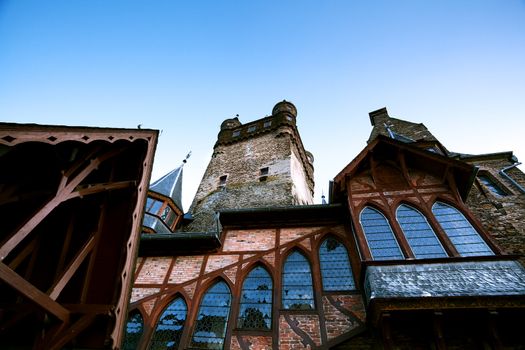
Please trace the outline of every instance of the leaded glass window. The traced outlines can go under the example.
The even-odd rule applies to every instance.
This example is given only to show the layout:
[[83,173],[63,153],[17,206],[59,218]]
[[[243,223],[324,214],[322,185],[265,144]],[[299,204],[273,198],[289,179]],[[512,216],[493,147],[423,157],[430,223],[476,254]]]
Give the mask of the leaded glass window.
[[355,289],[355,286],[347,251],[344,245],[334,238],[330,237],[323,241],[320,247],[319,254],[323,288],[326,291],[336,291],[351,290]]
[[190,347],[201,349],[222,349],[226,332],[231,302],[231,294],[229,288],[225,282],[221,281],[214,285],[205,293],[201,302]]
[[310,266],[306,258],[300,253],[296,251],[289,255],[284,264],[283,270],[282,293],[282,303],[284,309],[292,309],[297,310],[314,309],[314,297],[311,272]]
[[183,299],[179,297],[169,304],[160,317],[152,337],[149,348],[150,350],[173,349],[177,349],[179,344],[187,314],[187,306]]
[[479,234],[465,217],[456,208],[441,202],[437,202],[432,206],[432,211],[437,220],[449,238],[456,248],[460,256],[473,256],[494,255],[494,254]]
[[376,260],[395,260],[404,259],[403,255],[391,228],[387,220],[382,213],[375,209],[370,207],[365,207],[362,211],[360,217],[360,222],[362,227],[373,259]]
[[485,174],[480,174],[482,175],[478,175],[478,178],[482,184],[492,192],[495,196],[500,197],[505,196],[508,194],[493,181],[489,176]]
[[137,311],[130,314],[127,321],[125,337],[122,346],[122,350],[135,350],[138,345],[143,332],[144,326],[143,318],[141,314]]
[[243,284],[241,296],[239,316],[237,324],[238,328],[245,329],[267,330],[271,329],[272,317],[272,299],[273,287],[272,280],[268,272],[262,266],[258,266],[251,271],[246,278]]
[[153,198],[149,197],[147,199],[145,210],[150,213],[156,215],[158,215],[159,211],[162,206],[163,202]]
[[410,246],[416,258],[420,259],[427,258],[434,258],[447,257],[447,254],[427,220],[419,211],[407,205],[403,204],[398,207],[396,214],[397,219]]

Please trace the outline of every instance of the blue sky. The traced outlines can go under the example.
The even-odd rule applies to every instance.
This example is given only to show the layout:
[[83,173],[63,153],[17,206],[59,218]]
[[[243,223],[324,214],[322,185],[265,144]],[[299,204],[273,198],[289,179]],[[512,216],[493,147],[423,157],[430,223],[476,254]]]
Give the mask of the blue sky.
[[298,109],[298,124],[304,146],[315,155],[316,203],[329,182],[365,145],[370,132],[369,112],[386,106],[391,116],[423,123],[451,150],[469,153],[481,153],[513,150],[520,160],[525,160],[525,5],[524,0],[386,1],[149,1],[74,0],[54,1],[0,0],[0,120],[8,122],[136,128],[139,123],[145,128],[162,129],[152,177],[153,181],[180,164],[189,150],[194,153],[185,168],[183,202],[186,211],[208,163],[221,121],[239,114],[241,122],[247,122],[269,115],[275,103],[284,99],[292,101]]

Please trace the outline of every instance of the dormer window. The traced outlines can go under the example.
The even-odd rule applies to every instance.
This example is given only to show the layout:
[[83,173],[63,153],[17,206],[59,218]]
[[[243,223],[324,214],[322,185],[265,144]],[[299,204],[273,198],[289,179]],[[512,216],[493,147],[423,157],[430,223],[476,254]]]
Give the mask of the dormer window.
[[256,125],[251,125],[253,126],[248,127],[247,131],[250,132],[254,132],[256,129],[257,128]]
[[487,173],[483,173],[477,176],[479,180],[491,193],[497,197],[507,196],[506,195],[508,194],[495,182],[497,181],[493,180],[491,176],[490,177]]
[[240,131],[238,130],[234,131],[233,130],[232,137],[238,137],[240,135]]
[[226,185],[227,175],[224,175],[219,178],[219,187],[224,187]]
[[263,128],[267,128],[271,126],[272,122],[270,121],[266,121],[267,122],[264,122],[263,126],[265,127]]

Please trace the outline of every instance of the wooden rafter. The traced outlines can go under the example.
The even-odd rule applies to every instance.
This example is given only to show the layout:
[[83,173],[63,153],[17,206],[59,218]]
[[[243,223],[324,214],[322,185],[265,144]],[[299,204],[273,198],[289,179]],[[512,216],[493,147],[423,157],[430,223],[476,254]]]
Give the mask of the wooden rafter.
[[28,299],[34,301],[39,306],[66,323],[69,319],[69,311],[61,305],[42,292],[10,268],[4,263],[0,262],[0,279],[2,280]]
[[[124,148],[120,148],[102,154],[96,157],[89,159],[88,164],[75,176],[71,176],[76,170],[82,168],[78,163],[72,166],[63,176],[55,196],[50,200],[27,221],[19,230],[12,234],[10,239],[0,248],[0,261],[3,261],[16,246],[35,229],[36,226],[41,222],[59,205],[65,201],[78,196],[78,192],[74,189],[93,171],[97,169],[102,162],[122,152]],[[85,163],[84,159],[81,163]]]
[[87,256],[93,249],[95,240],[93,235],[88,241],[82,248],[67,268],[62,274],[60,278],[55,282],[53,286],[49,289],[48,294],[51,299],[56,300],[64,288],[84,261]]

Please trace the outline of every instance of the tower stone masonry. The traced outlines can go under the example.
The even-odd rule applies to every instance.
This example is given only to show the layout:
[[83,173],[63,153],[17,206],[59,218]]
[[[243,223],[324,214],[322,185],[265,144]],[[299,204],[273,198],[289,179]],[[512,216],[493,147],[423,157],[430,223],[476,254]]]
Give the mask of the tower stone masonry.
[[304,149],[296,124],[297,111],[294,105],[286,100],[275,105],[271,115],[243,125],[237,118],[227,119],[222,123],[211,159],[200,184],[189,211],[195,220],[183,228],[184,231],[199,232],[216,231],[215,212],[220,209],[258,208],[272,206],[306,205],[313,203],[314,182],[313,177],[313,155]]

